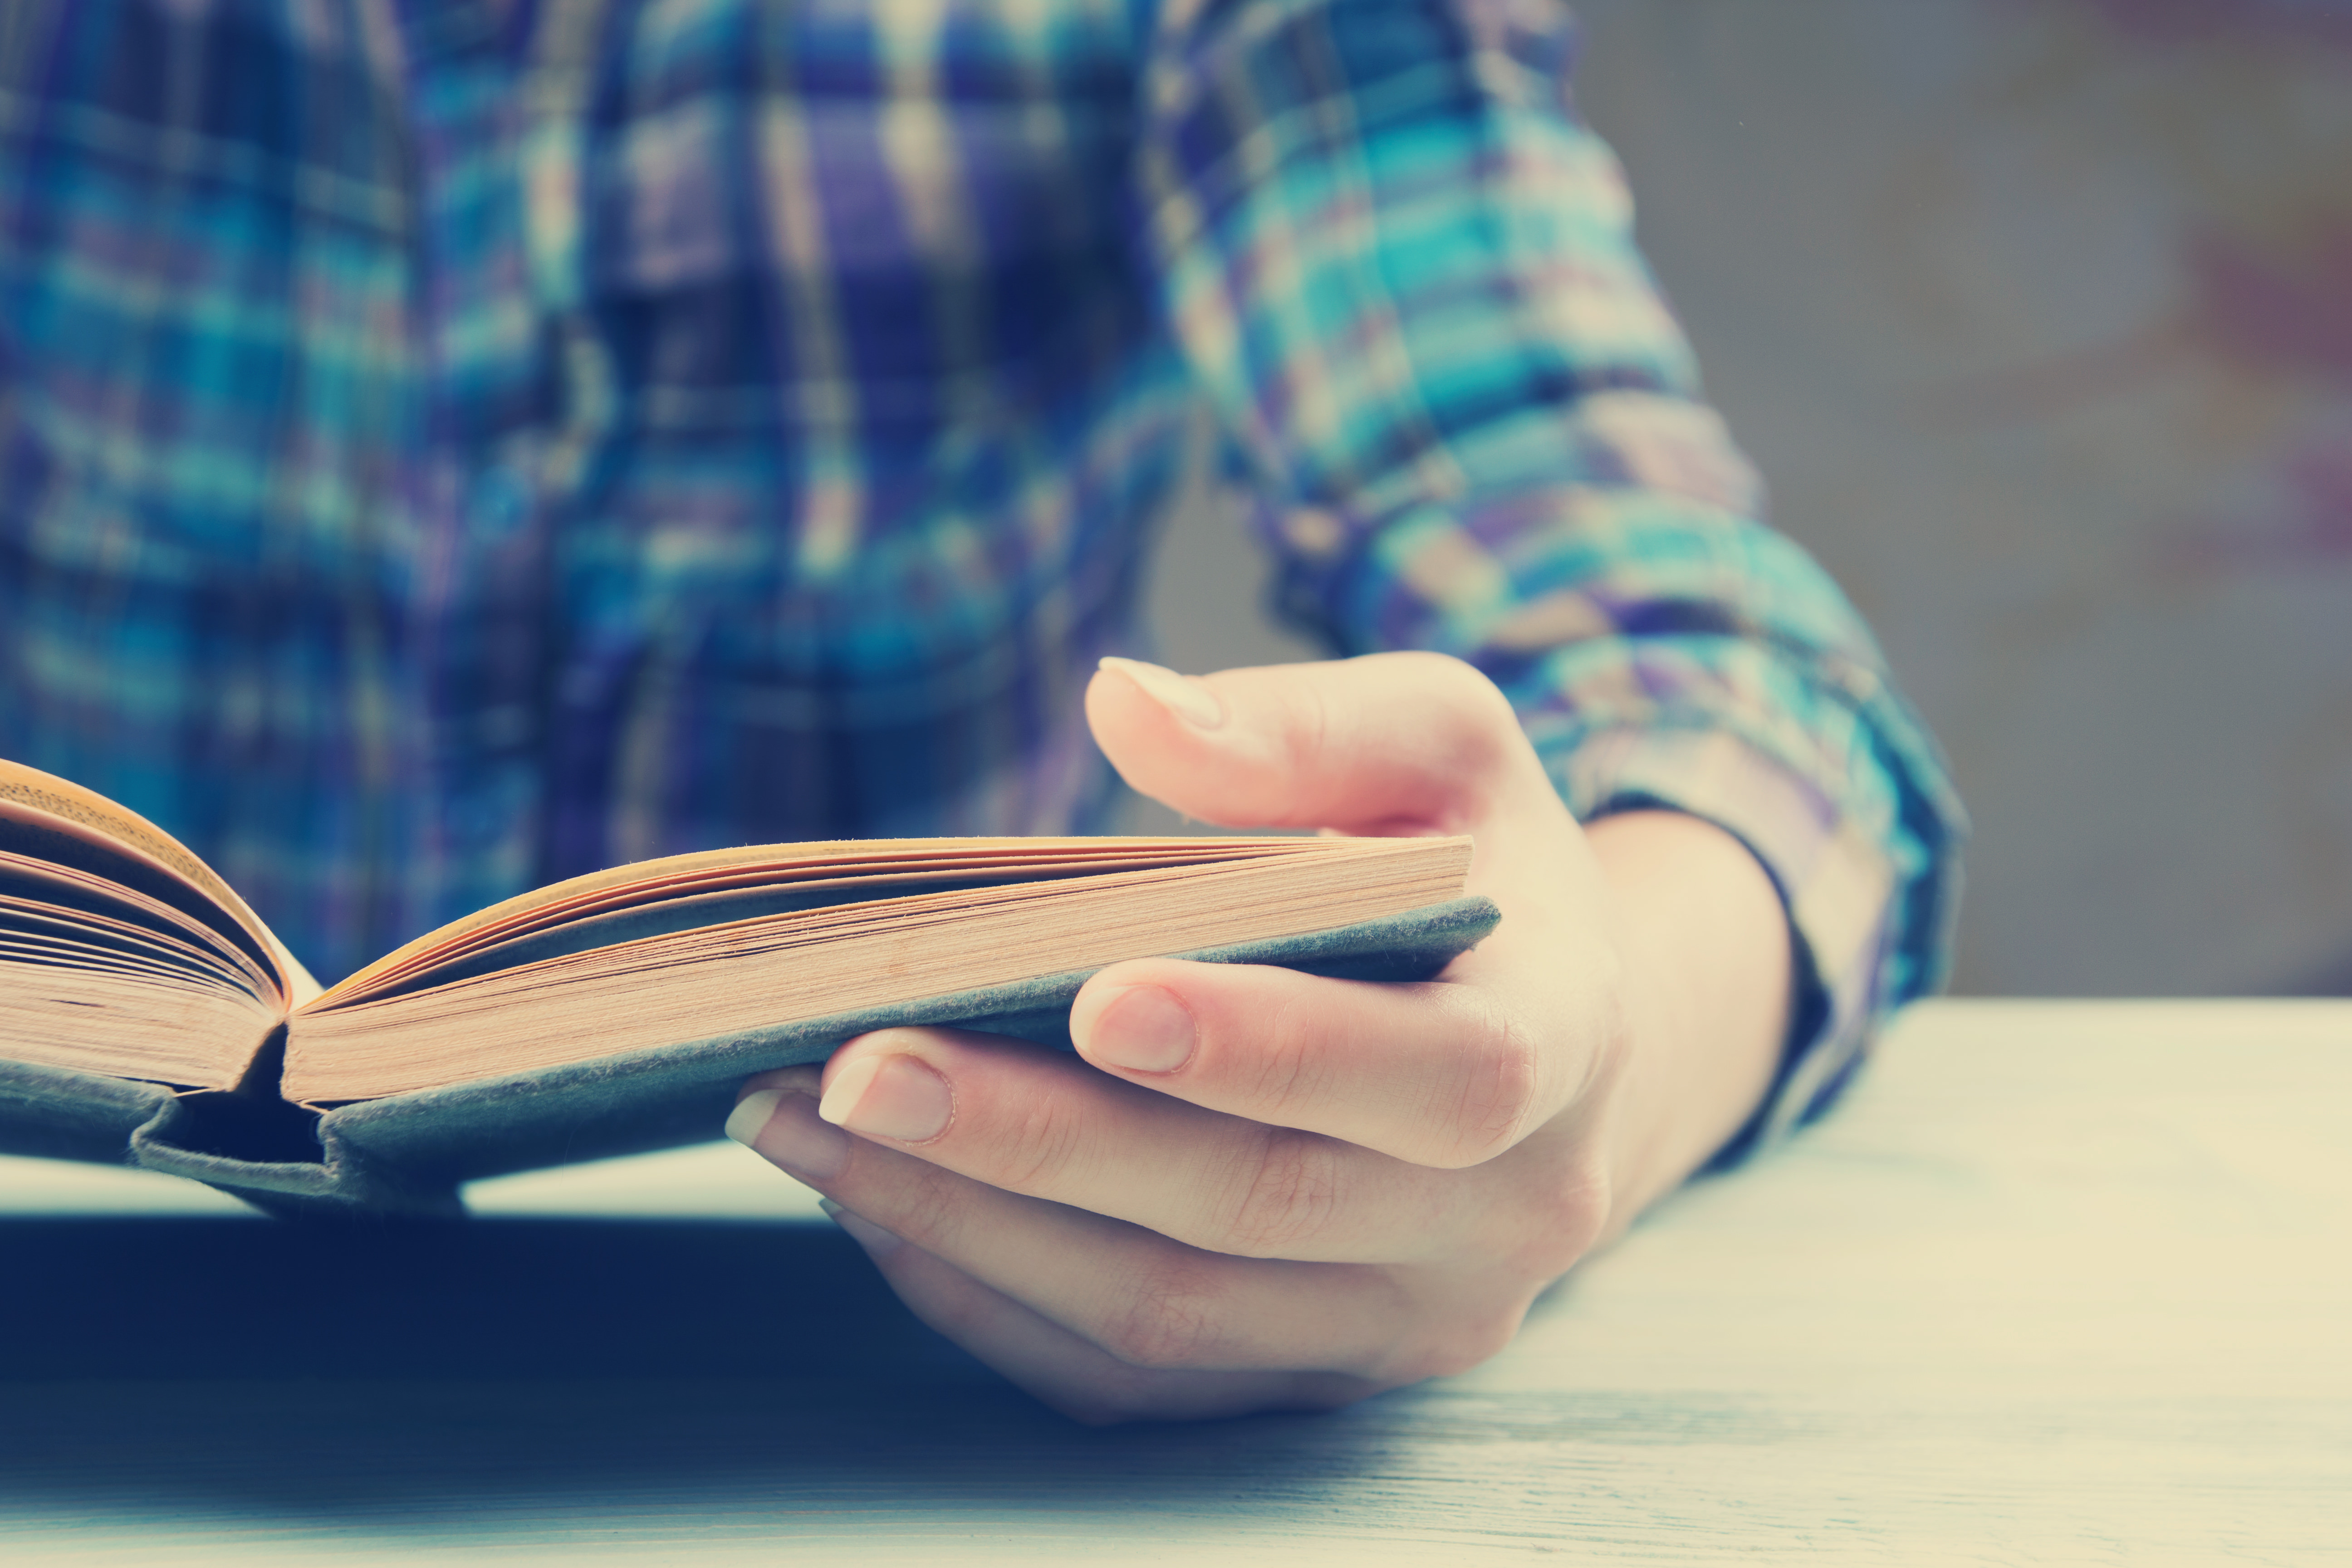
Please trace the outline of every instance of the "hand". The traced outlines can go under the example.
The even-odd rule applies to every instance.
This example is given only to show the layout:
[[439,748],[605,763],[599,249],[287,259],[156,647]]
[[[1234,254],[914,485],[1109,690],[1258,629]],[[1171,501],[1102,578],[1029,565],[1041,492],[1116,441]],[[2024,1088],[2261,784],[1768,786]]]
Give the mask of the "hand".
[[916,1314],[1048,1404],[1083,1421],[1188,1417],[1329,1405],[1478,1363],[1508,1342],[1538,1293],[1736,1131],[1769,1081],[1787,1005],[1789,940],[1779,898],[1760,867],[1736,840],[1697,819],[1659,812],[1612,817],[1582,831],[1563,807],[1502,694],[1467,665],[1433,654],[1383,654],[1344,662],[1223,672],[1201,679],[1116,660],[1093,679],[1087,710],[1098,742],[1136,788],[1206,822],[1386,835],[1469,833],[1475,843],[1469,886],[1504,911],[1496,932],[1428,984],[1376,985],[1260,967],[1143,960],[1107,967],[1082,988],[1071,1018],[1079,1057],[977,1033],[899,1027],[853,1039],[824,1066],[765,1074],[750,1083],[728,1131],[815,1189]]

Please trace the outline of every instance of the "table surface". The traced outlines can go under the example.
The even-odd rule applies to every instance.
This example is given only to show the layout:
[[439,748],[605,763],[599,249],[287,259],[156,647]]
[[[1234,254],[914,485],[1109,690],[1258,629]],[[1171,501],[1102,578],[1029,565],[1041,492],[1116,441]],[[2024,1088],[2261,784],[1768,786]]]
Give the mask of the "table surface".
[[1691,1187],[1548,1296],[1514,1347],[1478,1371],[1329,1415],[1090,1433],[1040,1410],[913,1322],[800,1194],[730,1145],[480,1184],[472,1225],[320,1232],[254,1217],[205,1190],[135,1173],[0,1160],[0,1563],[366,1562],[429,1555],[499,1563],[1295,1559],[1454,1561],[2180,1563],[2352,1563],[2352,1003],[1944,1003],[1913,1010],[1843,1110],[1754,1170]]

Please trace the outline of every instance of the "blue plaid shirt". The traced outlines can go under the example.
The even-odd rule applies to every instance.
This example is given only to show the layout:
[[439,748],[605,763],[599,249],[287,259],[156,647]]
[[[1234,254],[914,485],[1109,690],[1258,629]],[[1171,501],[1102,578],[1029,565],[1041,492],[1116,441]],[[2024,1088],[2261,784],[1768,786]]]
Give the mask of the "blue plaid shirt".
[[1460,654],[1500,682],[1580,815],[1663,802],[1727,825],[1774,870],[1803,942],[1810,1001],[1763,1133],[1826,1102],[1886,1009],[1934,984],[1945,961],[1960,818],[1934,751],[1847,602],[1799,549],[1761,525],[1758,481],[1699,395],[1691,356],[1633,246],[1620,170],[1567,100],[1572,25],[1549,0],[13,0],[0,8],[0,752],[98,788],[181,835],[330,980],[428,927],[542,881],[628,859],[733,842],[848,836],[1083,831],[1107,823],[1113,783],[1085,734],[1077,696],[1098,654],[1133,650],[1138,577],[1206,432],[1256,495],[1287,608],[1342,652],[1413,646]]

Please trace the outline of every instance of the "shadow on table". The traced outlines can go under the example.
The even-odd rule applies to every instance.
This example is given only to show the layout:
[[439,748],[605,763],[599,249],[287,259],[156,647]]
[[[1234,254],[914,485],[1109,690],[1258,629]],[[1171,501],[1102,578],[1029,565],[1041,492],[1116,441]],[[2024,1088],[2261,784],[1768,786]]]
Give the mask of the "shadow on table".
[[1043,1410],[911,1318],[839,1233],[815,1224],[522,1220],[322,1228],[239,1220],[7,1218],[0,1233],[0,1503],[146,1512],[199,1506],[297,1519],[379,1519],[605,1495],[795,1493],[831,1510],[886,1498],[1087,1508],[1206,1500],[1243,1484],[1321,1486],[1374,1464],[1382,1423],[1281,1416],[1206,1426],[1088,1432]]
[[0,1266],[11,1281],[0,1306],[0,1381],[84,1379],[730,1378],[772,1364],[794,1373],[918,1362],[925,1377],[977,1381],[981,1368],[907,1315],[855,1247],[828,1225],[791,1221],[644,1221],[481,1218],[462,1222],[257,1223],[244,1218],[0,1218]]

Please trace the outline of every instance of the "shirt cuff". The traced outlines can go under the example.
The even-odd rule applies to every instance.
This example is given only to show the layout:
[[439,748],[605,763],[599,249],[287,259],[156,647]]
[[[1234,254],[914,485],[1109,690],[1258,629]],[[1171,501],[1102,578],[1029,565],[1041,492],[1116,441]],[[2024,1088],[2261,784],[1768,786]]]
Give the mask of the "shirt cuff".
[[1588,822],[1628,810],[1666,808],[1706,819],[1745,843],[1772,878],[1790,921],[1792,963],[1790,1025],[1772,1086],[1752,1117],[1707,1163],[1709,1171],[1737,1164],[1824,1112],[1854,1076],[1893,1002],[1885,958],[1900,877],[1882,834],[1866,828],[1835,800],[1741,738],[1723,731],[1624,730],[1587,734],[1569,752],[1545,758],[1555,783],[1580,820]]

